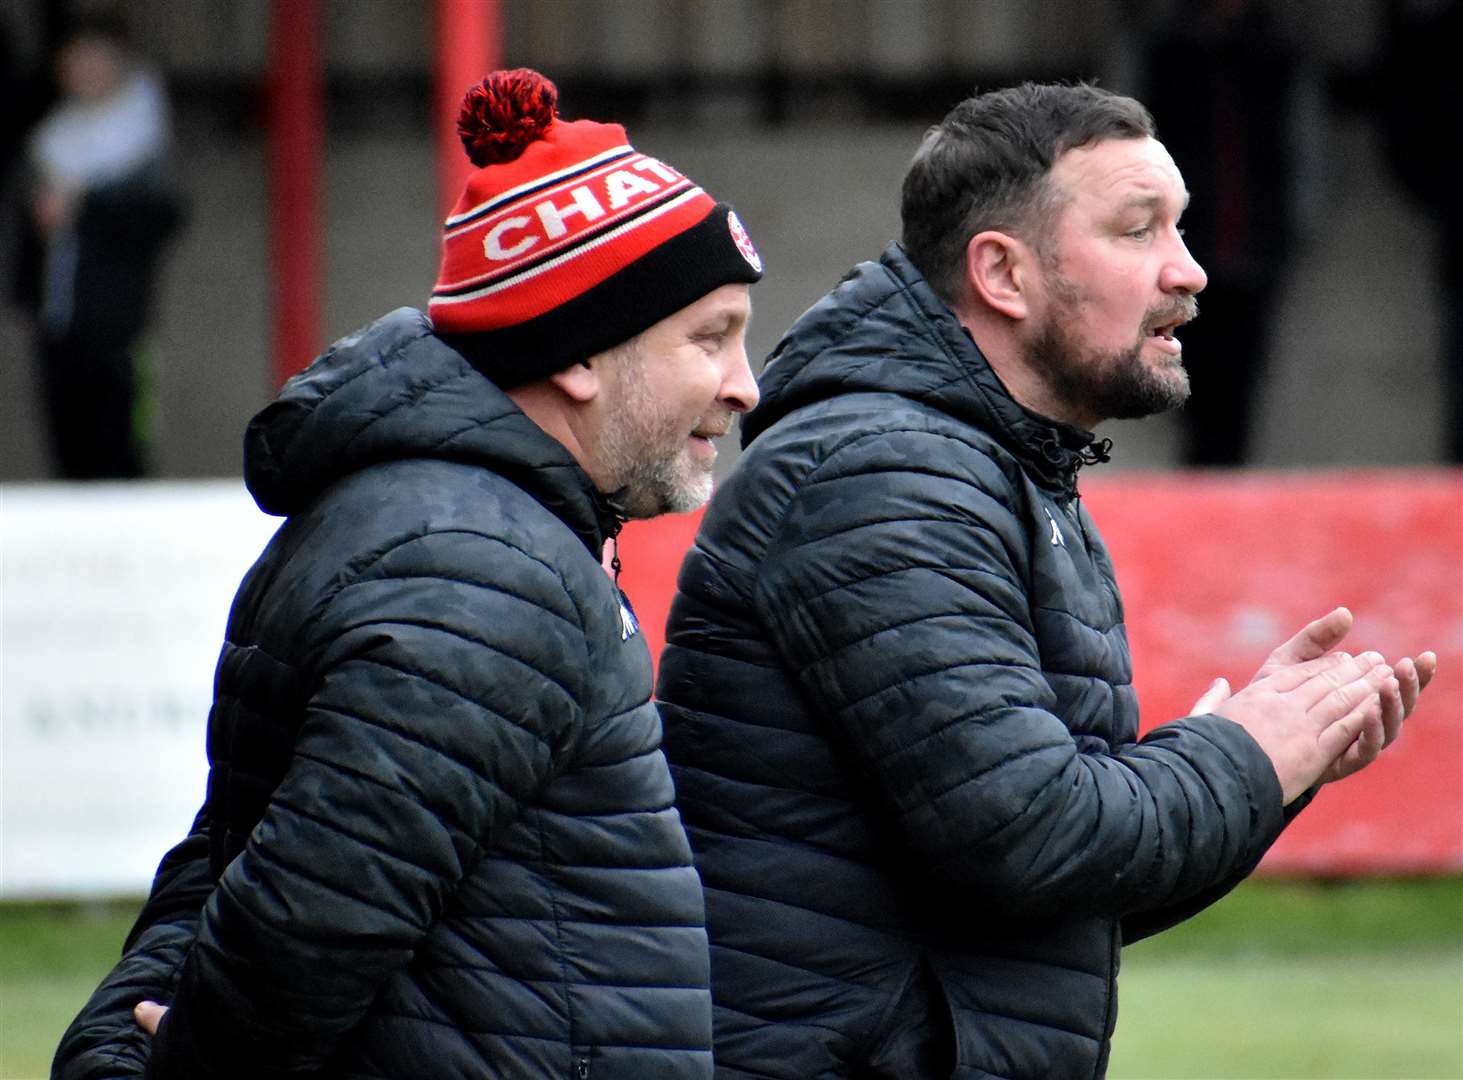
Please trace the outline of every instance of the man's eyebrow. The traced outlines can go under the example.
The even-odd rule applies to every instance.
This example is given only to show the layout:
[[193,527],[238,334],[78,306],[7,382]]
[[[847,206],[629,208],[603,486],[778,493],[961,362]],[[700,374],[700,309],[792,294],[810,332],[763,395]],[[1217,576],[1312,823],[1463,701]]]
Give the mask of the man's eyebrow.
[[[1158,193],[1136,193],[1123,200],[1118,207],[1119,212],[1136,208],[1143,209],[1155,210],[1161,207],[1165,201],[1164,197]],[[1189,191],[1184,189],[1180,205],[1180,211],[1184,210],[1188,207],[1191,196]]]
[[708,315],[706,321],[707,325],[718,324],[728,328],[741,324],[750,324],[751,314],[750,308],[745,309],[737,307],[727,307]]
[[738,328],[744,322],[739,314],[732,312],[721,312],[708,315],[696,325],[692,333],[700,335],[720,335],[728,333]]

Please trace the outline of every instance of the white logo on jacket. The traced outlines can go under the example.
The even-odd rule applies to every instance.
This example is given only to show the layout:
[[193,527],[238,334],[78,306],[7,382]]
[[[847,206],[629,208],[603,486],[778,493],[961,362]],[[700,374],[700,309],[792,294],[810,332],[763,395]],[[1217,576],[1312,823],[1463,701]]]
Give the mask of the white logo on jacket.
[[1051,522],[1051,534],[1050,541],[1053,546],[1058,546],[1065,547],[1065,541],[1064,536],[1054,516],[1048,508],[1042,507]]
[[621,594],[619,598],[619,611],[622,631],[621,636],[622,641],[628,640],[639,632],[638,621],[626,598]]

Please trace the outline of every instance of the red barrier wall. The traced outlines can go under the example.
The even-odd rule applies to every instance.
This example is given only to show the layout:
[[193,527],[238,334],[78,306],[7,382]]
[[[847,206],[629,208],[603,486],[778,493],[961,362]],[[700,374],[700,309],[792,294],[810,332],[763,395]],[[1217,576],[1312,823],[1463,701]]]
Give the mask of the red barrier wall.
[[[1145,728],[1184,714],[1215,675],[1243,685],[1271,649],[1310,619],[1344,603],[1358,620],[1347,644],[1380,650],[1390,658],[1432,649],[1439,654],[1439,672],[1399,743],[1365,772],[1326,789],[1286,832],[1261,865],[1264,872],[1298,874],[1409,873],[1463,870],[1463,470],[1337,472],[1333,473],[1135,474],[1084,478],[1083,497],[1112,551],[1124,597]],[[622,583],[634,602],[653,655],[658,656],[680,559],[694,537],[698,514],[630,524],[621,538]]]

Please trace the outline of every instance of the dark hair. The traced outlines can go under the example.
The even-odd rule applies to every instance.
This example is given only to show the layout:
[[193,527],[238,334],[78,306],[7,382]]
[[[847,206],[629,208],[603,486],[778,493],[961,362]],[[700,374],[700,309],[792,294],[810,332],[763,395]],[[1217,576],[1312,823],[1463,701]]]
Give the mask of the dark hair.
[[939,124],[929,129],[911,164],[903,185],[901,208],[904,250],[941,298],[950,303],[957,299],[968,241],[982,230],[997,229],[1023,235],[1040,248],[1047,220],[1064,198],[1048,181],[1051,166],[1063,152],[1108,138],[1141,138],[1155,134],[1153,118],[1141,103],[1088,84],[1027,84],[973,95],[956,105]]

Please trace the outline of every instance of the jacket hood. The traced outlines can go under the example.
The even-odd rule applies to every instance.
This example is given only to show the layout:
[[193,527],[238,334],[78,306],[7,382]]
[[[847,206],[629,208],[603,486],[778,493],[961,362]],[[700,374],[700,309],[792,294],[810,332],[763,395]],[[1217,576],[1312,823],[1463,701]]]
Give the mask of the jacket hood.
[[1012,398],[969,334],[896,243],[891,243],[877,262],[859,263],[833,290],[796,321],[774,351],[758,381],[762,401],[741,422],[743,447],[791,411],[838,395],[858,392],[895,393],[926,403],[991,434],[1049,487],[1073,494],[1079,465],[1107,460],[1108,441],[1096,442],[1094,434],[1029,412]]
[[372,465],[403,459],[440,459],[484,467],[513,481],[565,521],[597,556],[605,537],[619,528],[612,510],[566,448],[531,421],[508,396],[435,335],[430,321],[419,311],[402,307],[340,341],[285,385],[278,398],[253,418],[245,432],[244,481],[261,509],[276,516],[295,513],[337,480]]

